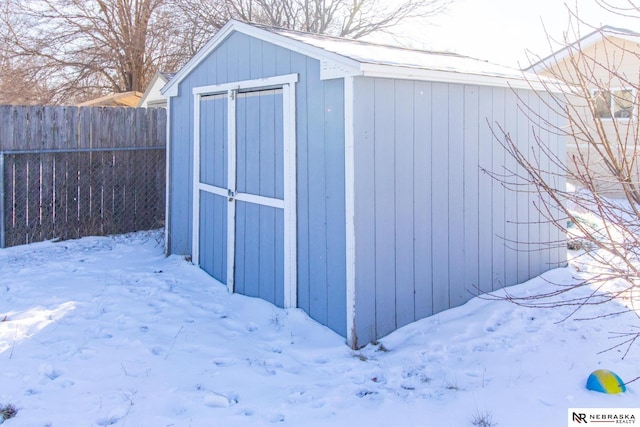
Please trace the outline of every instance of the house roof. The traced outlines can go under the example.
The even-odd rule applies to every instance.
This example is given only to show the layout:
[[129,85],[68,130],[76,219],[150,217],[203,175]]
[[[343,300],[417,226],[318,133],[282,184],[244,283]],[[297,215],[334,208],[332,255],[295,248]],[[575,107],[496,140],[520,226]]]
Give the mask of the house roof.
[[[151,96],[156,96],[158,95],[156,87],[160,80],[160,89],[170,80],[174,77],[176,73],[173,73],[157,71],[147,86],[145,92],[141,96],[137,104],[138,107],[142,107],[145,102]],[[157,102],[157,99],[154,98],[151,102]],[[166,98],[162,98],[165,105],[166,103]]]
[[128,92],[118,93],[105,96],[83,102],[77,105],[80,106],[97,106],[120,107],[136,107],[142,95],[142,93],[135,91],[130,91]]
[[230,20],[175,76],[162,90],[163,95],[176,96],[179,83],[220,44],[234,32],[240,32],[317,59],[321,62],[321,78],[326,79],[350,76],[365,76],[490,85],[494,86],[531,88],[539,82],[539,78],[532,75],[528,76],[520,70],[493,64],[485,61],[447,52],[438,52],[412,49],[302,32]]
[[629,30],[606,25],[595,30],[583,37],[544,58],[528,67],[523,71],[535,73],[547,69],[553,65],[562,61],[577,51],[582,50],[603,40],[609,38],[614,37],[640,44],[640,33]]

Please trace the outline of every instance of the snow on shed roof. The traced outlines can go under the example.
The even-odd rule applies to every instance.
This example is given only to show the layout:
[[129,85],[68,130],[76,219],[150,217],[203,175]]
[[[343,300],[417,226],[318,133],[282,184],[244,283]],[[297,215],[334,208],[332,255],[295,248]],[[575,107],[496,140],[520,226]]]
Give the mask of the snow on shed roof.
[[360,63],[393,66],[406,68],[425,69],[437,71],[454,72],[483,75],[488,75],[509,78],[523,78],[522,71],[515,69],[490,63],[486,61],[444,51],[433,51],[405,48],[398,46],[385,45],[355,40],[264,26],[256,25],[258,27],[293,39],[354,60]]
[[542,90],[559,90],[554,82],[516,69],[490,63],[486,61],[464,56],[449,52],[438,52],[405,48],[285,29],[263,25],[230,20],[163,88],[162,93],[167,96],[176,96],[179,83],[210,53],[231,34],[237,31],[320,60],[322,79],[340,78],[348,76],[366,76],[460,83]]

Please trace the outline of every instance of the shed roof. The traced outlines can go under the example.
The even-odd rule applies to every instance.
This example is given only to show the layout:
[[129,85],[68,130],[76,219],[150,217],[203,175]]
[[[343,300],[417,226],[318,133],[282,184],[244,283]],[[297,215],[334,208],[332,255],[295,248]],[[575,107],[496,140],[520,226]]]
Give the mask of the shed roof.
[[230,20],[163,88],[162,93],[168,96],[176,96],[179,83],[222,42],[234,32],[240,32],[317,59],[321,62],[321,79],[328,79],[349,76],[365,76],[462,83],[521,88],[543,88],[539,77],[527,74],[520,70],[490,63],[486,61],[447,52],[440,52],[412,49],[284,29],[234,20]]
[[556,51],[525,69],[526,72],[538,72],[546,69],[562,61],[576,52],[584,49],[607,38],[614,37],[640,44],[640,33],[626,29],[605,25],[595,30],[573,42]]

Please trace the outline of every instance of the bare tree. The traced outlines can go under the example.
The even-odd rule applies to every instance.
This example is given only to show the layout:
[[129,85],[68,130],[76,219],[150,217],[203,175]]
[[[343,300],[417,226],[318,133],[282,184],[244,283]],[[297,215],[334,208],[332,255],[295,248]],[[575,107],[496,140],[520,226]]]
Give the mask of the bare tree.
[[[538,192],[540,203],[536,206],[541,216],[568,234],[570,249],[583,251],[586,259],[582,280],[576,284],[558,285],[550,292],[520,298],[509,295],[508,299],[518,304],[531,307],[550,307],[569,306],[575,309],[572,315],[576,318],[580,308],[615,300],[622,304],[620,309],[602,316],[613,315],[628,311],[640,313],[640,173],[640,34],[609,27],[590,28],[572,12],[571,24],[565,34],[564,49],[532,66],[539,76],[532,84],[545,85],[548,90],[539,100],[563,117],[563,123],[550,122],[541,117],[530,117],[539,124],[537,146],[532,147],[533,160],[519,149],[513,136],[497,125],[493,131],[517,163],[520,169],[499,174],[505,185],[519,192],[524,187]],[[600,5],[607,10],[640,17],[640,5],[633,0],[626,0],[623,6],[615,6],[607,0],[599,0]],[[566,161],[542,137],[546,131],[563,135],[567,145]],[[640,337],[638,330],[619,332],[620,342],[613,347],[626,346],[626,353]],[[550,174],[545,165],[551,163],[560,167],[562,174]],[[561,175],[565,175],[571,185],[564,188]],[[583,36],[579,29],[586,27],[591,33]],[[597,44],[585,44],[597,39]]]
[[106,92],[144,91],[146,85],[157,69],[166,67],[173,69],[183,62],[181,47],[172,43],[176,28],[172,24],[170,10],[165,4],[165,0],[98,0],[94,1],[74,0],[6,0],[7,10],[3,19],[7,33],[3,43],[9,57],[20,66],[28,81],[33,84],[44,82],[53,91],[52,102],[76,101]]
[[429,18],[443,12],[453,0],[398,0],[394,1],[382,0],[176,0],[185,17],[191,24],[193,47],[196,50],[218,29],[230,18],[289,29],[356,39],[380,32],[392,32],[397,25],[411,20]]
[[71,103],[112,92],[143,91],[156,71],[175,71],[182,65],[231,18],[305,31],[357,38],[379,31],[389,31],[401,21],[432,16],[444,10],[451,0],[154,0],[0,0],[0,32],[0,59],[11,73],[0,75],[0,88],[29,88],[35,95],[22,99],[16,92],[0,90],[0,102],[24,102]]

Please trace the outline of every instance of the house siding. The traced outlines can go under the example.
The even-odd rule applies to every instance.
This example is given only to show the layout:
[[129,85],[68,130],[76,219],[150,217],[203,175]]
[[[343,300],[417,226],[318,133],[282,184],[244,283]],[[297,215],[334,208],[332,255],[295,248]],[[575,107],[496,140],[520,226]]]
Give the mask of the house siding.
[[[518,146],[526,152],[536,146],[529,117],[517,107],[522,101],[541,113],[541,119],[558,120],[539,98],[548,96],[524,90],[514,93],[511,89],[482,86],[357,77],[354,81],[354,122],[355,266],[355,340],[362,344],[381,337],[408,323],[466,302],[474,295],[522,282],[552,268],[565,263],[566,252],[560,249],[563,239],[558,230],[540,216],[534,205],[538,197],[535,193],[517,192],[508,189],[488,172],[514,179],[508,171],[518,170],[515,162],[496,139],[490,126],[500,126],[517,140]],[[547,132],[541,135],[560,151],[558,137]],[[548,244],[559,241],[558,247]]]
[[298,306],[309,313],[311,317],[342,335],[346,335],[344,177],[344,85],[342,80],[320,80],[320,61],[235,31],[207,57],[179,84],[177,96],[170,98],[171,175],[169,184],[170,212],[169,219],[170,253],[191,255],[192,203],[193,149],[193,87],[205,86],[296,73],[299,77],[296,87],[297,199]]

